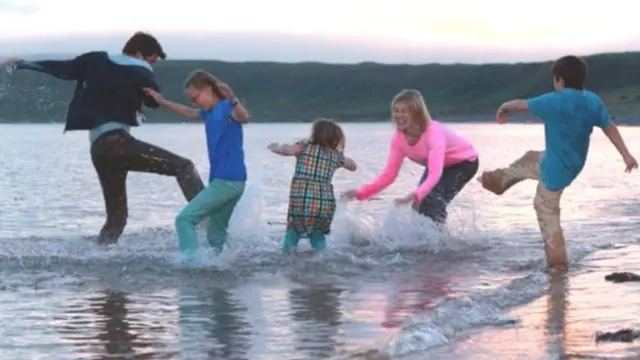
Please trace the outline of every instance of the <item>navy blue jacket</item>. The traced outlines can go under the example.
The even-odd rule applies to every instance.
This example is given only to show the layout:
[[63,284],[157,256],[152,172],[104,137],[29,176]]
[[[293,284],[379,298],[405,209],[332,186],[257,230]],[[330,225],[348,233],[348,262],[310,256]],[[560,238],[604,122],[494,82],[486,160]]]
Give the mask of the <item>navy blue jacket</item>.
[[143,88],[147,87],[159,91],[159,87],[154,78],[153,72],[143,66],[120,65],[110,60],[109,55],[105,52],[97,51],[83,54],[71,60],[61,61],[56,60],[36,61],[32,62],[21,60],[16,63],[16,68],[33,70],[53,76],[59,79],[76,81],[75,93],[68,107],[66,122],[64,131],[83,130],[90,130],[107,122],[117,122],[131,126],[138,126],[137,112],[141,110],[142,104],[151,108],[156,108],[160,105],[152,98],[144,93]]

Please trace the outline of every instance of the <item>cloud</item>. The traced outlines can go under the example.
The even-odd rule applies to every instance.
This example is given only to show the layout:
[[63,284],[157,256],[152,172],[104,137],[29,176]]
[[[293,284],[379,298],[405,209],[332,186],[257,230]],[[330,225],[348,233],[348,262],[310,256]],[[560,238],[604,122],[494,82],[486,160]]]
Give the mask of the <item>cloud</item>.
[[23,1],[7,0],[0,0],[0,13],[11,13],[15,14],[28,15],[36,13],[39,11],[39,7],[34,4],[22,2]]

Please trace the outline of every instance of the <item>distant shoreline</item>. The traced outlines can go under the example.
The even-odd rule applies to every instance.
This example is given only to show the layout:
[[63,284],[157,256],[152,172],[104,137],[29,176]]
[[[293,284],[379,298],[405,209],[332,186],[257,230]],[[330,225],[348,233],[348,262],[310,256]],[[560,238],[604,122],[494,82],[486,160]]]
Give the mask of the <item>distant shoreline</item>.
[[[553,90],[550,70],[551,62],[476,65],[464,64],[389,65],[368,63],[348,65],[324,64],[311,62],[291,64],[268,62],[226,62],[211,60],[166,60],[158,63],[154,68],[154,73],[165,98],[185,102],[182,86],[184,79],[193,69],[202,68],[228,82],[252,114],[257,123],[287,123],[310,122],[317,117],[330,117],[342,123],[389,121],[391,99],[402,89],[414,88],[421,92],[433,118],[452,123],[489,123],[494,121],[496,110],[502,102],[515,98],[530,98]],[[0,99],[0,122],[25,123],[35,118],[39,122],[63,122],[75,86],[73,82],[60,80],[33,71],[17,71],[11,74],[0,73],[2,92]],[[640,124],[640,84],[636,78],[628,75],[640,72],[640,53],[613,53],[588,56],[590,70],[586,86],[601,97],[618,124]],[[145,111],[149,123],[180,123],[179,119],[166,109]],[[536,123],[529,115],[510,118],[513,123]]]

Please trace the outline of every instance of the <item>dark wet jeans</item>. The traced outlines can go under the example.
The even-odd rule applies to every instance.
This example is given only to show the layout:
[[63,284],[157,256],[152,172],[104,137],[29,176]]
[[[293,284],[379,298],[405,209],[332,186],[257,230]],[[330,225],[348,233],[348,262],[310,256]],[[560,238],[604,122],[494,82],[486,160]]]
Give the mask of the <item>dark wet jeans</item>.
[[121,235],[126,225],[128,214],[126,186],[126,178],[129,171],[146,172],[175,177],[187,201],[192,199],[205,187],[192,161],[177,155],[154,145],[138,140],[125,131],[117,130],[106,133],[92,143],[91,148],[91,157],[102,187],[106,210],[107,218],[99,236],[99,243],[116,243]]
[[[441,226],[446,222],[447,216],[447,206],[475,175],[477,173],[479,165],[479,159],[472,161],[466,161],[444,168],[442,175],[439,181],[430,193],[423,200],[419,205],[414,205],[414,210],[423,215],[428,217]],[[420,185],[426,180],[428,173],[428,169],[426,169],[423,174],[419,182]]]

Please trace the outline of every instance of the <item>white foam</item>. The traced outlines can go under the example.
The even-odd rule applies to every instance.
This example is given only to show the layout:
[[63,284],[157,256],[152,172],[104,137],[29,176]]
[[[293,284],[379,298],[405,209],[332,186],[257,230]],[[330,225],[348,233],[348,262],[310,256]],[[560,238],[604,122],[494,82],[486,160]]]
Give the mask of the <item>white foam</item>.
[[[374,215],[364,215],[360,208],[367,205],[338,201],[336,215],[328,241],[328,248],[323,255],[308,260],[326,262],[333,260],[337,265],[346,262],[357,265],[391,265],[405,263],[404,253],[419,249],[424,252],[437,253],[444,249],[460,248],[460,244],[470,239],[448,237],[436,231],[431,221],[417,214],[408,207],[397,207],[390,204],[388,211]],[[177,239],[173,228],[159,228],[134,233],[126,232],[117,245],[99,247],[91,240],[80,237],[61,239],[35,238],[27,239],[0,239],[0,256],[28,261],[46,262],[51,259],[71,260],[76,262],[89,263],[99,260],[119,263],[144,259],[152,260],[155,265],[177,266],[181,263],[177,246]],[[210,267],[222,270],[227,269],[240,259],[253,265],[278,259],[286,262],[279,250],[282,236],[285,230],[283,225],[270,226],[265,219],[265,205],[259,173],[253,175],[230,220],[228,247],[219,256],[215,256],[209,250],[203,235],[206,224],[198,227],[202,244],[198,263],[202,267]],[[308,247],[307,242],[301,242],[301,251]]]
[[[546,272],[539,270],[525,276],[514,280],[501,288],[477,292],[469,295],[445,300],[432,312],[427,315],[413,317],[406,322],[395,336],[391,338],[375,351],[381,356],[400,357],[419,352],[424,352],[452,341],[462,332],[480,326],[497,326],[517,323],[519,319],[506,315],[505,310],[532,301],[543,294],[547,287],[549,278]],[[597,249],[595,246],[586,245],[575,248],[570,260],[574,264]]]

